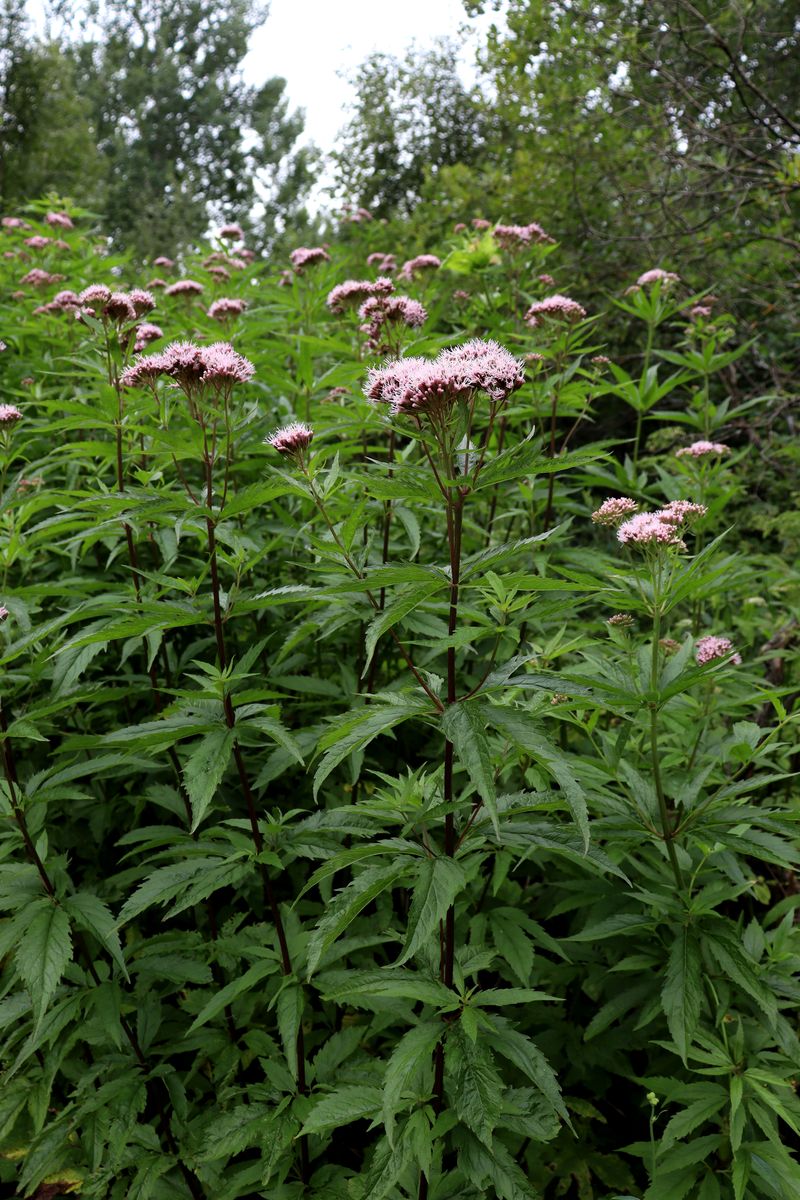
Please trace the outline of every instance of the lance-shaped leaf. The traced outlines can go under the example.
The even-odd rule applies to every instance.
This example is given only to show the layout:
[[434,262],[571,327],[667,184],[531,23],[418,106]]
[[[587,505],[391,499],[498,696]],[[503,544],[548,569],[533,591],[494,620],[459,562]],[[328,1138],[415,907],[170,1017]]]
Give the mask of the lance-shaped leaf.
[[398,965],[405,963],[427,942],[466,883],[466,874],[461,864],[450,858],[435,858],[422,861],[413,889],[408,919],[406,940],[401,954],[397,961]]
[[445,1029],[441,1020],[422,1022],[408,1030],[398,1042],[389,1059],[383,1084],[383,1118],[389,1144],[394,1145],[395,1115],[403,1108],[402,1095],[418,1072],[431,1067],[431,1056]]
[[374,617],[367,629],[365,640],[365,668],[371,662],[377,643],[381,636],[401,621],[422,603],[445,585],[444,579],[430,579],[422,583],[405,589],[381,612]]
[[685,1065],[689,1048],[700,1017],[703,992],[702,983],[702,965],[700,951],[695,934],[689,926],[681,926],[671,947],[665,980],[661,992],[662,1005],[672,1036]]
[[206,734],[190,754],[183,767],[184,780],[192,809],[192,831],[196,830],[211,803],[228,765],[233,747],[234,737],[233,731],[226,728],[218,728]]
[[493,706],[487,703],[482,708],[484,719],[483,724],[489,723],[528,753],[558,782],[561,792],[584,842],[584,848],[588,850],[589,840],[588,812],[584,792],[574,775],[567,760],[558,747],[535,729],[531,717],[519,709]]
[[63,974],[72,956],[72,945],[69,918],[64,908],[49,899],[35,901],[38,910],[27,925],[24,936],[17,945],[15,956],[17,969],[30,994],[36,1025],[42,1020]]
[[446,738],[453,743],[459,763],[464,767],[475,786],[492,821],[495,832],[499,834],[496,791],[492,753],[486,733],[485,721],[481,717],[482,706],[469,700],[449,706],[442,715],[442,727]]
[[307,977],[311,977],[324,953],[352,922],[361,911],[387,889],[391,887],[406,870],[405,862],[399,866],[395,863],[390,866],[385,865],[367,868],[339,893],[332,900],[310,938],[307,953]]

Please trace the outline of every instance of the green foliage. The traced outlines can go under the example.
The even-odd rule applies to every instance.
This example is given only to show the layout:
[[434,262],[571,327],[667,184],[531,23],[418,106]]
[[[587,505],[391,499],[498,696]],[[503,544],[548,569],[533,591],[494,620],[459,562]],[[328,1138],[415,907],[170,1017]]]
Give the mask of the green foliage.
[[[324,302],[334,284],[365,275],[374,231],[349,222],[327,258],[282,280],[274,263],[235,264],[221,241],[206,245],[184,268],[205,289],[197,300],[158,292],[152,352],[190,338],[199,349],[225,338],[253,363],[253,377],[235,384],[175,375],[143,388],[121,386],[140,320],[45,307],[63,287],[143,284],[126,258],[97,253],[82,209],[58,245],[25,246],[25,238],[51,235],[51,198],[26,205],[27,228],[3,227],[3,399],[21,412],[0,426],[0,654],[0,1186],[21,1195],[77,1194],[95,1200],[173,1197],[384,1200],[784,1200],[800,1191],[797,1008],[797,575],[784,528],[764,526],[767,508],[784,503],[786,482],[765,472],[748,439],[757,428],[771,457],[785,450],[782,397],[729,395],[730,374],[762,345],[734,337],[729,316],[688,316],[699,297],[675,281],[646,285],[575,322],[520,317],[552,289],[537,276],[558,268],[559,250],[541,241],[512,254],[492,230],[465,235],[443,268],[405,283],[428,312],[421,327],[392,326],[392,353],[430,358],[479,334],[528,356],[525,383],[446,388],[408,417],[362,395],[369,368],[385,357],[367,350],[359,317],[332,314]],[[626,497],[672,535],[627,545],[590,516],[606,497]],[[297,420],[314,427],[300,451],[279,453],[264,437]],[[220,297],[248,301],[223,327],[207,311]],[[32,259],[61,280],[23,283]],[[676,455],[698,441],[725,443],[728,451]],[[704,507],[691,521],[674,514],[686,500]],[[702,637],[730,638],[708,658]]]

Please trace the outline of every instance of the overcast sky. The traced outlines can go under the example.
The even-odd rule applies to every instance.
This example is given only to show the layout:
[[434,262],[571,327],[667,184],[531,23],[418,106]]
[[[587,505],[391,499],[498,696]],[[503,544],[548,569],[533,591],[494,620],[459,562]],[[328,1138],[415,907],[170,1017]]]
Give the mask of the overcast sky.
[[[339,73],[347,74],[375,50],[400,56],[413,41],[422,49],[441,35],[456,35],[461,25],[485,30],[492,21],[491,15],[468,22],[461,0],[343,0],[271,0],[270,14],[264,26],[256,32],[245,65],[246,78],[255,85],[276,74],[287,79],[287,92],[292,106],[306,109],[306,139],[314,141],[323,150],[331,150],[337,132],[346,120],[345,109],[353,91]],[[469,79],[475,41],[464,50],[465,76]]]

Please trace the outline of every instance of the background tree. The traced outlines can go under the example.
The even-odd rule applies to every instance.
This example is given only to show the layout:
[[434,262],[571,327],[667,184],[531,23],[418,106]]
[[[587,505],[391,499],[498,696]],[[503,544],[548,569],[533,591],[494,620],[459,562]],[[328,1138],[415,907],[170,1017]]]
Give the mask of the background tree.
[[466,87],[459,74],[459,47],[453,40],[439,39],[431,49],[411,49],[403,60],[381,53],[372,54],[357,70],[352,80],[356,93],[350,119],[333,154],[337,190],[379,217],[411,214],[418,203],[429,180],[435,180],[442,168],[458,163],[476,166],[484,156],[491,119],[476,93]]

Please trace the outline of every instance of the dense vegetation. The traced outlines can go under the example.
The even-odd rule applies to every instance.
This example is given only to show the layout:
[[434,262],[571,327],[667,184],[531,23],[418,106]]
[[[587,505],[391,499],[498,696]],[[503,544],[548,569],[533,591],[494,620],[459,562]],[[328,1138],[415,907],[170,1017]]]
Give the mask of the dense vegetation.
[[267,9],[243,0],[219,10],[205,0],[50,3],[45,34],[33,34],[22,0],[4,0],[0,16],[0,1192],[40,1200],[72,1195],[100,1200],[793,1200],[800,1192],[797,710],[800,582],[795,344],[798,160],[796,0],[605,0],[465,2],[465,13],[498,9],[468,87],[454,41],[369,58],[355,75],[355,101],[328,167],[345,210],[310,218],[304,207],[316,164],[278,79],[246,85],[241,61]]
[[559,291],[561,250],[541,228],[469,220],[432,254],[396,267],[385,227],[356,212],[329,248],[301,248],[275,268],[250,259],[235,228],[178,267],[163,258],[141,274],[94,237],[88,217],[36,204],[3,228],[2,833],[0,1177],[21,1196],[148,1197],[574,1197],[715,1200],[785,1200],[800,1188],[793,1148],[798,1126],[796,755],[797,518],[786,511],[795,457],[780,389],[735,399],[737,378],[758,378],[761,345],[743,342],[716,297],[644,262],[602,313]]

